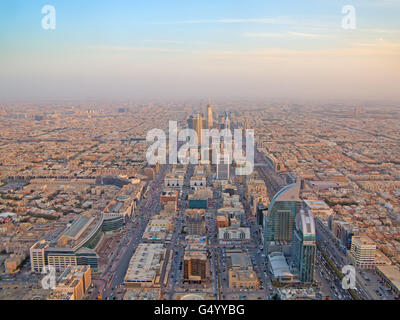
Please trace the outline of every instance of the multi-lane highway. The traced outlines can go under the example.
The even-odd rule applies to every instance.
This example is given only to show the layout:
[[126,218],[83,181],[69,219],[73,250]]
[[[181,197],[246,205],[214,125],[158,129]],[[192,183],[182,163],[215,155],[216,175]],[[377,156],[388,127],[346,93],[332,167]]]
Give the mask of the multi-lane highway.
[[[393,296],[383,289],[384,285],[373,271],[362,271],[356,269],[356,292],[362,299],[371,300],[392,299]],[[343,266],[352,264],[348,256],[344,253],[343,249],[338,246],[337,242],[329,232],[318,223],[316,223],[316,230],[319,240],[318,240],[320,248],[328,254],[330,258],[335,264],[338,270],[342,270]],[[369,274],[366,281],[364,275]]]

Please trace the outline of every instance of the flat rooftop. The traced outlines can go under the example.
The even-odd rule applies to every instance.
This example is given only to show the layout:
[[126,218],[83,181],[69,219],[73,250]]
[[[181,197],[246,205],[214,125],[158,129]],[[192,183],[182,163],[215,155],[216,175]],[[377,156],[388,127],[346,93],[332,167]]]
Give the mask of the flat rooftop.
[[400,290],[400,271],[397,267],[390,265],[386,265],[384,266],[379,266],[377,267],[378,271],[380,271],[392,284],[394,286],[398,289],[396,290]]
[[245,270],[250,269],[248,268],[252,266],[249,256],[244,252],[233,252],[227,251],[226,255],[230,258],[231,266],[234,269],[240,269]]
[[163,244],[152,244],[140,243],[131,259],[127,272],[125,276],[125,283],[149,283],[153,282],[157,275],[160,271],[163,263],[166,250]]
[[64,234],[67,237],[74,239],[78,236],[79,233],[84,231],[85,227],[88,225],[92,218],[93,217],[84,216],[82,216],[73,222],[73,223],[67,230]]

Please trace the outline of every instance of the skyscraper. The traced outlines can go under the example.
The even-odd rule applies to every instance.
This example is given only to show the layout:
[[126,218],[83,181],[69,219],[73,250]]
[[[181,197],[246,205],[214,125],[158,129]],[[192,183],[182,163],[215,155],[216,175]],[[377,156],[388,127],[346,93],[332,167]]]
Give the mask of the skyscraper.
[[355,107],[353,111],[354,118],[357,119],[359,118],[359,108]]
[[196,131],[198,138],[198,142],[200,146],[201,143],[201,137],[202,129],[206,128],[207,126],[207,120],[200,115],[200,113],[198,113],[196,117],[190,116],[188,120],[188,128]]
[[231,163],[230,155],[227,153],[222,153],[217,155],[217,180],[229,180],[230,178],[230,161]]
[[230,129],[230,120],[228,112],[226,112],[225,115],[225,119],[224,128],[226,129]]
[[244,122],[244,131],[246,132],[247,129],[248,131],[248,119],[246,118]]
[[298,181],[297,183],[286,186],[277,193],[271,201],[268,210],[268,214],[265,216],[264,227],[266,247],[267,247],[267,242],[274,241],[291,241],[295,223],[295,217],[301,206],[301,201],[299,197],[300,189],[300,182]]
[[207,107],[207,121],[208,127],[210,130],[213,126],[213,113],[212,108],[210,102],[210,100]]
[[315,260],[316,254],[316,247],[315,224],[311,210],[307,210],[301,209],[297,215],[295,220],[295,228],[293,233],[292,248],[292,258],[295,270],[292,270],[299,275],[299,280],[304,283],[309,283],[314,281]]
[[195,119],[192,115],[188,118],[187,123],[188,121],[188,128],[191,129],[195,129],[195,123],[194,125],[195,121]]

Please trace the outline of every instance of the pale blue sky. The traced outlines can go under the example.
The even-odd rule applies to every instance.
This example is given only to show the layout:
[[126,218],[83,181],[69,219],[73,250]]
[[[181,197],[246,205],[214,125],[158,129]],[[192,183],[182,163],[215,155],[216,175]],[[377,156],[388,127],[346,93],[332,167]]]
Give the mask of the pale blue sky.
[[[108,1],[90,0],[28,0],[1,0],[0,5],[0,101],[11,99],[64,99],[109,98],[113,99],[227,96],[283,97],[348,98],[400,99],[394,83],[399,83],[400,39],[400,0],[280,0],[220,1],[216,0],[188,1],[149,0],[143,1],[121,0]],[[46,3],[56,7],[56,30],[43,30],[41,26],[41,9]],[[341,29],[342,7],[349,4],[356,8],[357,30],[345,30]]]

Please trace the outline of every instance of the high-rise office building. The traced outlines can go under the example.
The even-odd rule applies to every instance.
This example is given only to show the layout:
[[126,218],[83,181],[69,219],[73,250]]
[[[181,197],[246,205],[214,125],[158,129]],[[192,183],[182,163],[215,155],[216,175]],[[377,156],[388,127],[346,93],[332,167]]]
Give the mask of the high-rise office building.
[[226,111],[225,115],[224,124],[224,128],[226,129],[230,129],[230,118],[228,113]]
[[315,262],[316,252],[316,246],[315,223],[311,210],[307,210],[301,209],[296,217],[295,225],[292,242],[292,258],[294,265],[295,273],[298,273],[300,281],[304,283],[310,283],[314,281]]
[[210,130],[213,126],[213,114],[212,107],[210,103],[210,100],[207,107],[207,120],[208,128],[210,128]]
[[359,108],[355,107],[353,111],[353,115],[355,119],[358,119],[359,118],[359,114],[360,112]]
[[259,226],[263,226],[263,222],[264,216],[268,209],[266,205],[264,203],[260,202],[256,204],[256,219],[257,223]]
[[195,125],[194,124],[195,119],[192,115],[188,118],[187,123],[188,121],[188,128],[191,129],[195,129]]
[[184,257],[184,281],[191,283],[200,283],[207,279],[207,257],[204,251],[186,251]]
[[224,153],[222,154],[217,154],[217,180],[229,180],[230,178],[230,160],[231,162],[230,156],[228,153]]
[[190,116],[188,120],[188,128],[196,131],[198,138],[198,142],[200,146],[201,143],[201,139],[202,129],[208,128],[207,127],[207,119],[204,118],[199,114],[198,113],[196,117]]
[[203,235],[205,230],[203,229],[205,228],[204,211],[203,209],[187,209],[185,212],[186,221],[187,227],[187,231],[189,235]]
[[295,223],[295,217],[301,206],[301,201],[299,197],[300,189],[300,184],[298,181],[297,183],[286,186],[277,193],[271,201],[268,208],[268,214],[264,217],[265,221],[264,222],[265,242],[276,241],[291,241]]
[[45,241],[44,240],[36,243],[30,248],[30,253],[31,271],[41,273],[43,269],[44,268],[47,266],[46,259],[45,249],[48,248],[49,244]]

